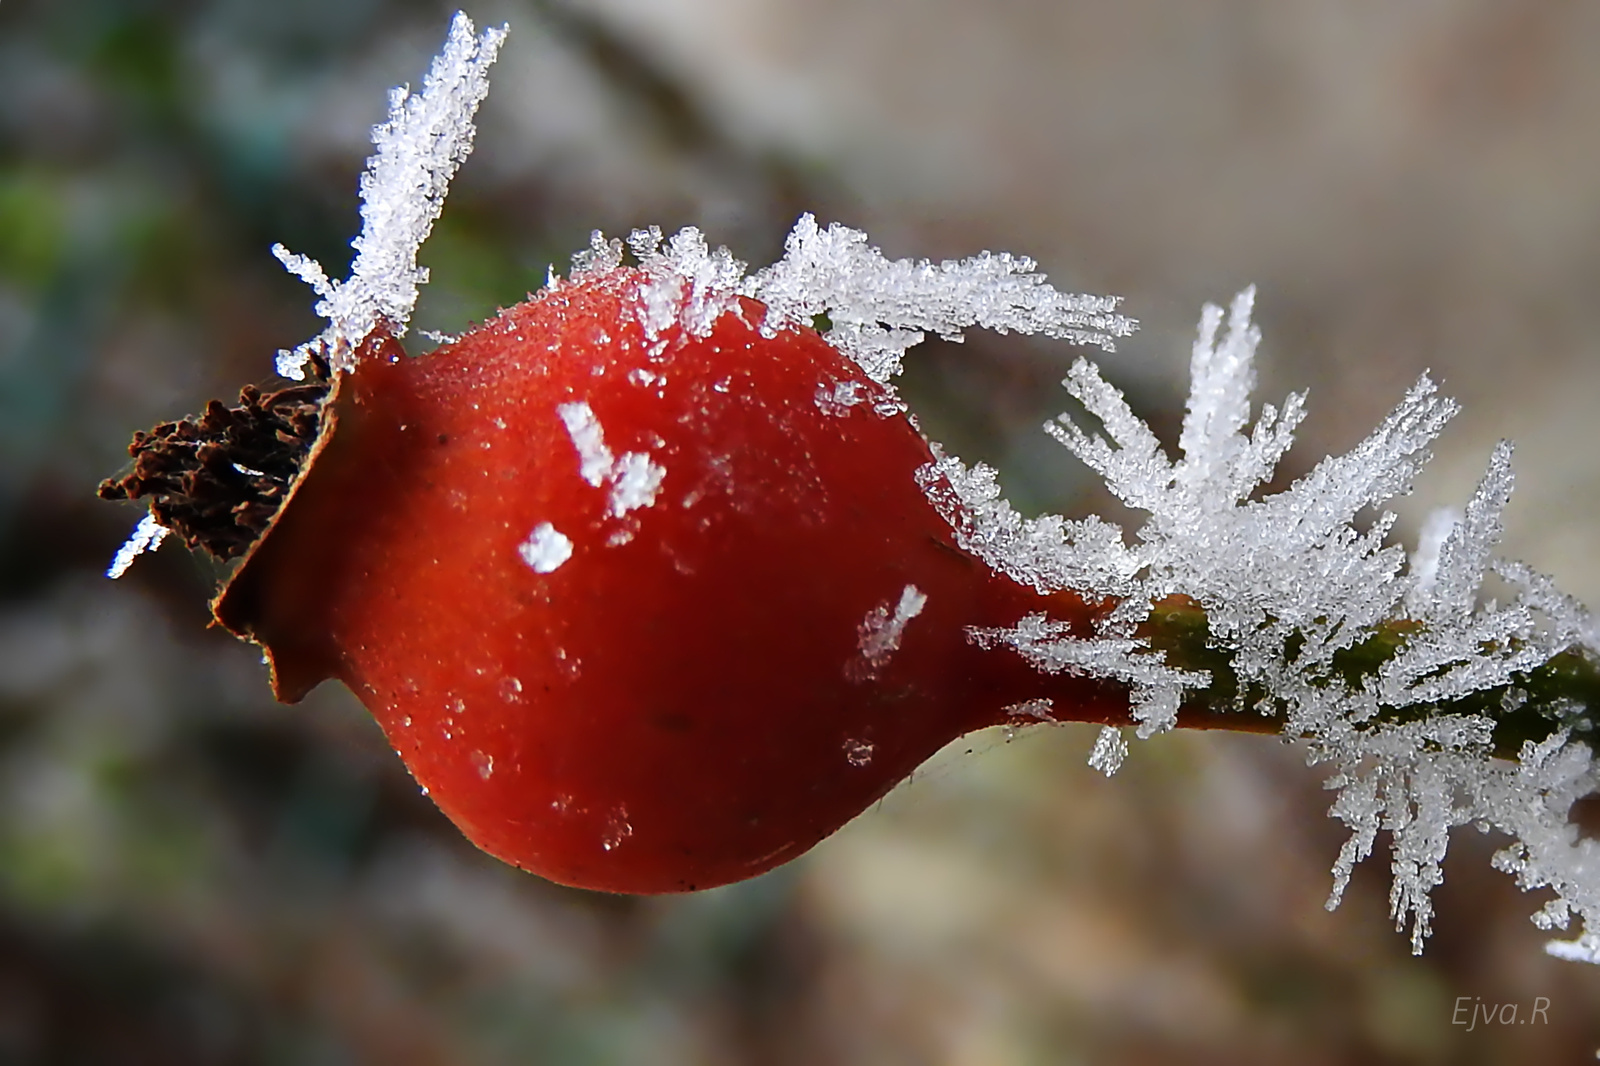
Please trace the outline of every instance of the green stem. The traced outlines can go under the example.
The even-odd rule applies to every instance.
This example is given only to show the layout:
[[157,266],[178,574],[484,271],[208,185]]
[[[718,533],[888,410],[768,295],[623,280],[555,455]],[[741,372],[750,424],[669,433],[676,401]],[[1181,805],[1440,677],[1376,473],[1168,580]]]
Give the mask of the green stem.
[[[1600,707],[1600,662],[1579,647],[1560,652],[1532,670],[1516,673],[1509,684],[1483,689],[1454,700],[1382,709],[1377,722],[1406,724],[1442,714],[1481,715],[1494,721],[1493,755],[1515,759],[1526,740],[1541,741],[1565,727],[1578,736],[1595,730],[1594,710]],[[1210,672],[1210,686],[1191,695],[1180,717],[1180,724],[1245,731],[1282,733],[1285,725],[1285,709],[1279,706],[1275,714],[1261,715],[1254,710],[1269,693],[1253,688],[1241,693],[1232,650],[1212,644],[1205,610],[1188,597],[1174,596],[1157,603],[1139,632],[1176,667]],[[1332,674],[1325,682],[1357,688],[1378,673],[1423,628],[1420,622],[1400,620],[1387,623],[1363,642],[1334,655]]]

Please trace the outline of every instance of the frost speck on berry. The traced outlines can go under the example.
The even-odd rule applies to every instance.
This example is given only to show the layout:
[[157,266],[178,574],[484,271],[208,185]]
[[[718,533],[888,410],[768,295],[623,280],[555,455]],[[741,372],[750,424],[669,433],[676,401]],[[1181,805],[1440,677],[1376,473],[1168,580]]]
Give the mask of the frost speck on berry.
[[927,602],[927,596],[915,586],[907,584],[903,589],[892,611],[887,601],[870,610],[858,627],[858,648],[861,656],[848,664],[847,675],[853,680],[866,680],[875,677],[899,648],[908,623],[922,611]]
[[593,487],[600,487],[611,472],[613,457],[604,440],[603,429],[589,404],[583,400],[558,406],[557,413],[569,434],[580,460],[580,476]]
[[519,546],[518,551],[523,561],[537,573],[550,573],[562,566],[573,554],[573,542],[547,521],[537,526],[523,543]]
[[621,517],[633,510],[653,505],[660,487],[666,475],[666,469],[645,453],[630,452],[623,455],[613,466],[610,474],[613,484],[609,500],[609,513],[615,517]]
[[584,481],[597,488],[610,483],[608,510],[611,515],[619,518],[636,509],[652,506],[667,472],[646,453],[629,452],[616,459],[605,443],[603,428],[588,402],[576,401],[560,405],[557,413],[566,429],[580,460],[579,472]]
[[454,18],[443,50],[435,59],[419,94],[400,86],[390,92],[388,120],[372,130],[376,151],[360,181],[362,232],[352,243],[356,252],[348,280],[332,281],[318,262],[275,244],[273,252],[286,268],[310,285],[320,299],[315,310],[330,323],[319,337],[278,354],[277,371],[284,377],[300,380],[313,353],[322,353],[338,369],[344,369],[363,340],[379,325],[402,337],[427,271],[416,263],[417,252],[440,214],[451,178],[470,152],[475,132],[473,116],[488,91],[488,72],[508,31],[505,27],[487,29],[476,38],[471,20],[459,11]]

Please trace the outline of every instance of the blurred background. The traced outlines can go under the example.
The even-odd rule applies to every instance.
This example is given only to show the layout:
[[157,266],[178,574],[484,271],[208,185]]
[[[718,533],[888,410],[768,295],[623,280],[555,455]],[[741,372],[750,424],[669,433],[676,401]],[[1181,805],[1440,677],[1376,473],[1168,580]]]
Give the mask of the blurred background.
[[[1110,782],[1084,766],[1093,731],[1046,729],[963,742],[807,858],[751,883],[683,898],[617,899],[559,888],[501,866],[464,844],[412,784],[353,698],[327,686],[294,708],[272,704],[257,657],[205,624],[216,570],[169,546],[113,585],[99,576],[139,513],[94,499],[96,481],[121,469],[130,432],[269,378],[272,353],[316,333],[309,292],[266,253],[279,240],[342,273],[358,223],[355,184],[390,85],[419,82],[454,7],[429,0],[6,0],[0,8],[0,1063],[583,1064],[1557,1063],[1590,1060],[1600,1040],[1600,971],[1546,958],[1527,916],[1539,903],[1487,866],[1497,841],[1468,832],[1455,839],[1428,953],[1415,959],[1389,923],[1383,841],[1336,914],[1322,910],[1340,834],[1316,771],[1270,738],[1181,735],[1141,744]],[[799,211],[867,229],[889,254],[946,258],[993,247],[1033,255],[1063,289],[1122,294],[1145,328],[1102,366],[1159,429],[1176,430],[1198,306],[1258,282],[1264,399],[1309,385],[1311,410],[1290,473],[1361,438],[1425,367],[1467,406],[1406,512],[1406,537],[1432,504],[1465,500],[1495,439],[1519,441],[1508,549],[1600,603],[1600,7],[1584,3],[1071,2],[1035,0],[492,0],[468,13],[511,26],[471,159],[422,258],[434,272],[414,325],[454,333],[535,288],[598,228],[694,224],[756,265],[771,261]],[[1038,424],[1059,409],[1071,348],[977,335],[914,351],[903,388],[934,438],[998,466],[1019,506],[1078,514],[1108,506]],[[1547,1022],[1473,1029],[1451,1023],[1460,1002],[1547,1004]]]

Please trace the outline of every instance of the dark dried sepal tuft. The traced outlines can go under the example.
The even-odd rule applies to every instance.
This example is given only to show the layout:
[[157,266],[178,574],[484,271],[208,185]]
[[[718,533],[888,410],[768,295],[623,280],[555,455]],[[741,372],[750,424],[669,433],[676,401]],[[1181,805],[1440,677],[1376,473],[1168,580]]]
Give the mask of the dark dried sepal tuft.
[[199,548],[224,561],[242,555],[260,537],[286,497],[317,436],[331,379],[327,361],[315,355],[308,365],[308,381],[269,393],[250,385],[240,391],[238,406],[229,407],[213,399],[199,418],[159,424],[150,431],[136,433],[128,450],[135,463],[129,473],[101,482],[97,495],[109,500],[152,498],[151,512],[157,521],[183,538],[191,549]]

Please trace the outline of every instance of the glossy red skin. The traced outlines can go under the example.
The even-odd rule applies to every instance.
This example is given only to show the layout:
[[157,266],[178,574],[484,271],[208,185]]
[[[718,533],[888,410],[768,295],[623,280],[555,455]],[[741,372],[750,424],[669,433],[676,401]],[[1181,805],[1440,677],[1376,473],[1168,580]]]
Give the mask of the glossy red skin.
[[[471,840],[499,858],[563,884],[634,894],[694,890],[754,876],[802,853],[880,797],[937,749],[961,734],[1006,720],[1005,706],[1041,693],[1042,679],[1010,653],[974,649],[965,627],[1009,624],[1045,603],[960,550],[912,477],[932,454],[904,415],[873,410],[887,394],[811,330],[759,335],[762,306],[746,300],[701,339],[672,326],[652,343],[637,320],[637,273],[621,271],[543,293],[429,355],[410,360],[382,343],[340,384],[336,429],[287,509],[218,608],[219,618],[259,639],[273,655],[281,696],[294,700],[325,674],[338,676],[359,695],[418,781]],[[612,455],[641,451],[666,470],[654,503],[619,518],[608,510],[609,491],[580,477],[580,455],[556,408],[581,399],[591,406]],[[892,612],[908,584],[928,597],[881,670],[866,670],[859,627],[876,607]],[[550,573],[534,572],[517,548],[545,521],[573,541],[573,555]],[[1065,682],[1083,717],[1116,718],[1127,705],[1089,682]],[[844,381],[866,401],[846,407],[818,400]]]

